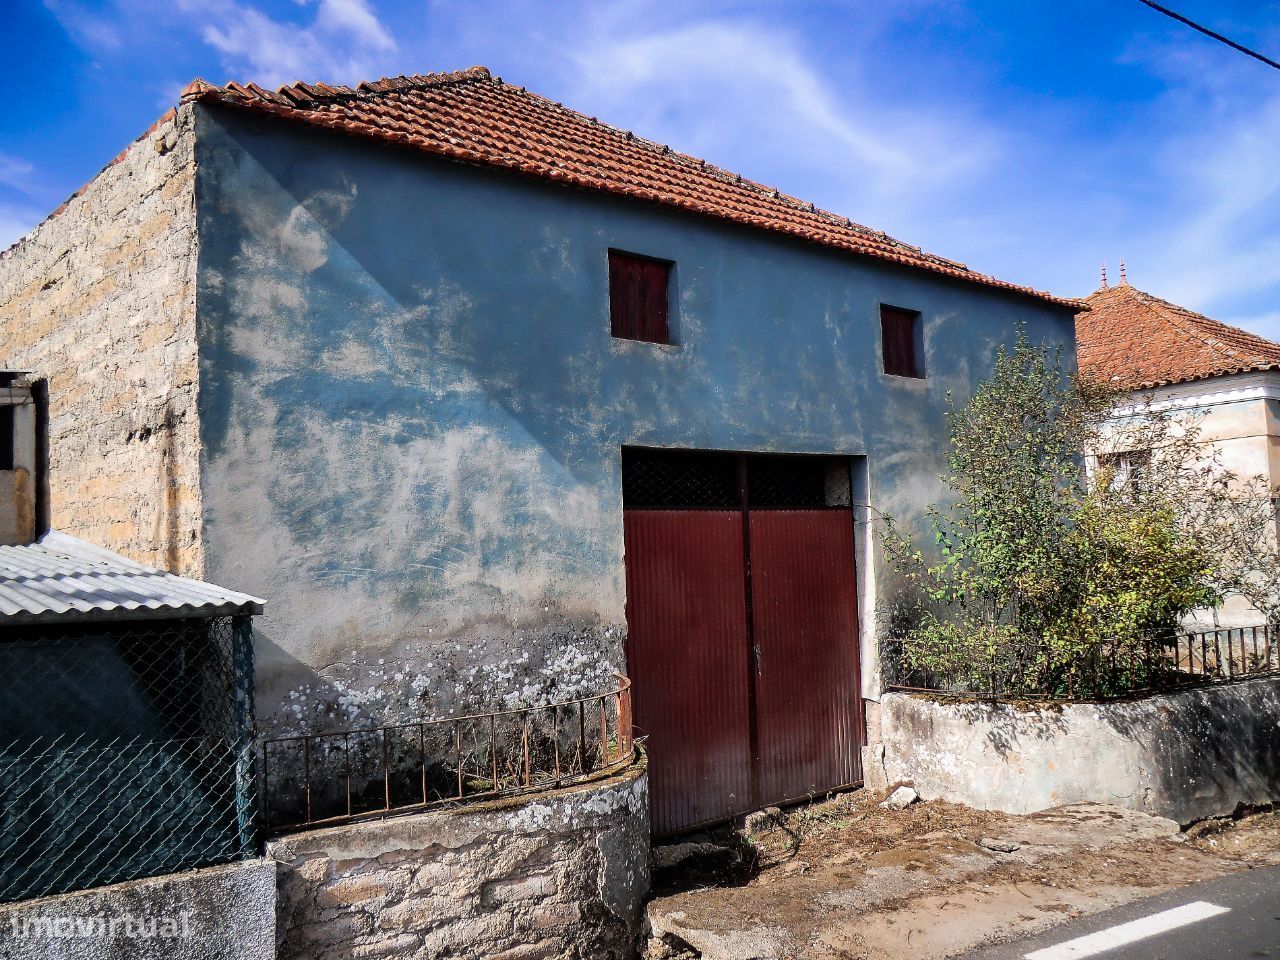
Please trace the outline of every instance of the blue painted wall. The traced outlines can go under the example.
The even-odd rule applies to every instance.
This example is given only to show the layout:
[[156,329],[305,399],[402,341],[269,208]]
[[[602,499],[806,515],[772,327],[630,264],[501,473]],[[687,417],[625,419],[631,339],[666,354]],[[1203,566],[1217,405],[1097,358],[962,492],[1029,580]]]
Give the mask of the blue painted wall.
[[[483,689],[515,699],[603,683],[620,661],[625,617],[619,448],[624,444],[861,455],[873,507],[910,520],[939,497],[946,394],[963,398],[990,369],[993,348],[1024,322],[1031,337],[1073,348],[1072,316],[1062,308],[660,208],[469,167],[216,108],[199,107],[198,142],[200,417],[208,579],[270,598],[259,651],[261,711],[285,727],[334,711],[341,717],[446,710]],[[608,333],[607,252],[610,247],[675,260],[674,347],[617,341]],[[924,314],[927,380],[912,381],[880,374],[878,308],[882,301]],[[873,569],[863,586],[874,599]]]

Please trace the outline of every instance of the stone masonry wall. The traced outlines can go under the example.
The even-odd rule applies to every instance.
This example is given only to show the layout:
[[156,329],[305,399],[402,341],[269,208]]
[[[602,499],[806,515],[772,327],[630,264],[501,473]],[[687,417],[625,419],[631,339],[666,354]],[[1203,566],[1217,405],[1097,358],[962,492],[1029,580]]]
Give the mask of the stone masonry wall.
[[642,761],[615,778],[537,796],[301,833],[270,843],[267,854],[280,862],[278,960],[350,960],[375,957],[468,958],[491,960],[607,959],[632,957],[642,902],[648,890],[649,837],[647,779]]
[[194,133],[190,106],[166,116],[40,226],[0,256],[0,367],[27,369],[49,380],[50,525],[104,547],[176,572],[199,577],[203,571],[196,416],[197,358],[195,331],[196,238]]

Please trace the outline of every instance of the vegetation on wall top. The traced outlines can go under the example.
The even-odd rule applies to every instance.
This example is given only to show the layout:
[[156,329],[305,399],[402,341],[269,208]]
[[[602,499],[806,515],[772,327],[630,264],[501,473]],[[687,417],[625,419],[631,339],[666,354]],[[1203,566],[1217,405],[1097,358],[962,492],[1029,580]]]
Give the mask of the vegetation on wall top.
[[887,554],[906,586],[887,612],[886,668],[891,675],[933,678],[921,685],[1018,695],[1079,696],[1113,695],[1150,686],[1152,670],[1168,667],[1157,655],[1187,614],[1236,594],[1246,596],[1273,624],[1280,616],[1280,553],[1276,541],[1275,494],[1262,477],[1242,479],[1223,468],[1211,447],[1201,442],[1198,416],[1108,392],[1063,370],[1061,352],[1031,345],[1021,333],[1012,349],[999,349],[993,373],[963,406],[952,404],[947,414],[950,443],[944,480],[956,495],[953,504],[929,510],[932,544],[927,548],[888,518],[884,538]]

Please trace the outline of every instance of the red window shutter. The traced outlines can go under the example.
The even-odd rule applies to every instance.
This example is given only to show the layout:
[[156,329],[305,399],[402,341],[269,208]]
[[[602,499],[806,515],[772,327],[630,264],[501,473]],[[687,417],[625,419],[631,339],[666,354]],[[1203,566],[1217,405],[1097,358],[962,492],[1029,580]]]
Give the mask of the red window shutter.
[[915,349],[915,325],[919,314],[908,311],[882,305],[881,312],[883,365],[885,374],[908,377],[921,377]]
[[668,287],[670,264],[657,260],[639,257],[615,251],[609,251],[609,268],[611,333],[614,337],[660,343],[669,343],[668,316]]

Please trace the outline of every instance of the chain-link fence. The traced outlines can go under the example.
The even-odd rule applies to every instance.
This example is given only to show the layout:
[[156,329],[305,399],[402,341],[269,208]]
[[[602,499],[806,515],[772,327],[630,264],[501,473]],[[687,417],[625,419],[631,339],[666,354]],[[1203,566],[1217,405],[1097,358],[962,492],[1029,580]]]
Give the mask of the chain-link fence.
[[12,627],[0,644],[0,903],[241,859],[256,852],[251,639],[248,617]]

